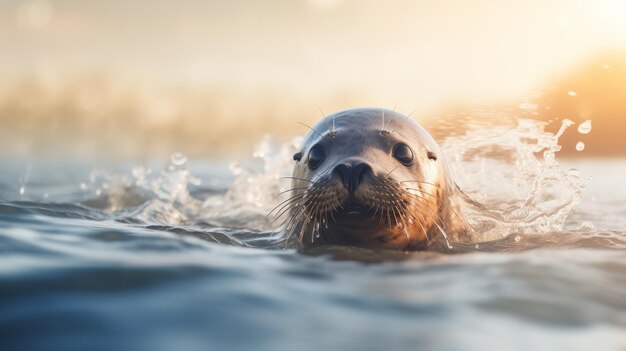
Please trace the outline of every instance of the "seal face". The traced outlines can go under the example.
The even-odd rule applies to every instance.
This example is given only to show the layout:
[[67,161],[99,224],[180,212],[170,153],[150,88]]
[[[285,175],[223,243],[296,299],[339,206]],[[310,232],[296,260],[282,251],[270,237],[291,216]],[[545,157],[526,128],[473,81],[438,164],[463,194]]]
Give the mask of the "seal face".
[[456,187],[449,176],[448,168],[437,144],[424,128],[402,114],[387,109],[359,108],[337,112],[324,118],[306,135],[300,150],[294,156],[295,163],[289,199],[283,204],[283,213],[288,213],[285,226],[289,241],[296,240],[304,246],[319,245],[347,245],[381,249],[396,249],[411,250],[424,248],[435,235],[464,231],[466,226],[452,197]]

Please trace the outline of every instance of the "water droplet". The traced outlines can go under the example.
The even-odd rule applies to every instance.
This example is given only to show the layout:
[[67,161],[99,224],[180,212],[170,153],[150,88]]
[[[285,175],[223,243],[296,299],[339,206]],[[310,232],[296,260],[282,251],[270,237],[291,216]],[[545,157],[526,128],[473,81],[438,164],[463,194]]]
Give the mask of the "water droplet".
[[578,132],[581,134],[587,134],[591,131],[592,127],[592,123],[591,120],[586,120],[580,124],[578,128]]
[[585,144],[581,141],[579,141],[576,145],[576,150],[579,151],[583,151],[585,148]]
[[87,187],[86,183],[82,182],[80,183],[80,187],[82,190],[86,190],[87,188]]
[[475,244],[475,249],[479,249],[480,248],[479,244]]
[[518,242],[521,241],[521,237],[520,235],[516,235],[514,239],[517,243]]
[[179,167],[185,165],[187,161],[188,160],[186,156],[180,153],[175,153],[171,155],[171,161],[172,165]]
[[577,93],[575,91],[571,90],[567,92],[567,95],[572,97],[577,96]]
[[20,195],[24,195],[25,193],[25,186],[21,186],[19,189],[19,193]]

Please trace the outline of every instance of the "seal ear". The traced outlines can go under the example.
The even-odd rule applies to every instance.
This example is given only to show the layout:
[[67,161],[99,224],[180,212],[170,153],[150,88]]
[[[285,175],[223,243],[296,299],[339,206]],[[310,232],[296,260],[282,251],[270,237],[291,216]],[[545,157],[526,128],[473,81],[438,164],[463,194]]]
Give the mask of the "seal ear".
[[302,157],[302,152],[297,152],[297,153],[293,155],[293,160],[298,161],[300,161]]
[[437,156],[434,152],[430,151],[427,152],[427,157],[431,160],[435,161],[437,160]]

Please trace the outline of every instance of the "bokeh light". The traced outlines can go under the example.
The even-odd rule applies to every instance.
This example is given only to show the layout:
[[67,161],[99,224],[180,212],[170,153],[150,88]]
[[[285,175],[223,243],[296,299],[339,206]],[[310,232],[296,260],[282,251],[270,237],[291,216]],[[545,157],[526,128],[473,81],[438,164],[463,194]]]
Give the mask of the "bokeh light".
[[513,107],[507,118],[529,117],[551,120],[567,118],[580,122],[591,118],[598,127],[586,139],[585,153],[573,152],[587,156],[609,152],[609,147],[596,148],[595,138],[603,140],[603,124],[622,128],[626,109],[620,99],[608,99],[603,87],[592,82],[599,80],[612,86],[608,96],[623,96],[626,90],[620,82],[626,63],[626,0],[578,1],[563,0],[527,1],[452,0],[421,2],[402,0],[370,2],[351,0],[279,0],[268,2],[232,0],[162,2],[9,0],[0,3],[0,79],[0,131],[4,154],[71,153],[87,156],[103,153],[137,156],[151,156],[180,151],[197,156],[247,152],[264,133],[287,137],[305,132],[297,121],[312,123],[320,117],[317,106],[326,112],[357,106],[396,107],[434,128],[444,114],[453,119],[464,113]]

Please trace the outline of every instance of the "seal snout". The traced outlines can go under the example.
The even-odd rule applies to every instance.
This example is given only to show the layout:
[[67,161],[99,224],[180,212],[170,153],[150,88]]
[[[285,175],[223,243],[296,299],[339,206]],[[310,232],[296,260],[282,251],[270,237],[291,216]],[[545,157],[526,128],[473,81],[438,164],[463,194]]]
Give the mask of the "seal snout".
[[341,163],[335,166],[332,172],[335,176],[339,177],[346,188],[350,193],[351,196],[353,196],[356,190],[363,181],[365,174],[372,173],[372,169],[370,165],[362,161],[358,160],[353,160]]

